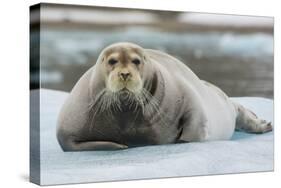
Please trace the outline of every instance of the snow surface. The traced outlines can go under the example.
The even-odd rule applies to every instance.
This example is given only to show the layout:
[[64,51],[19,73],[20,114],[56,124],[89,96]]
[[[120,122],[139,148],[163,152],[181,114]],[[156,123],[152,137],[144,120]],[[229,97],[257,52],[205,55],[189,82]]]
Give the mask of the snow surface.
[[[144,11],[140,9],[130,10],[114,11],[103,9],[84,9],[72,7],[73,8],[67,7],[69,8],[53,7],[43,6],[43,11],[41,11],[41,21],[56,22],[67,21],[79,23],[80,22],[85,23],[89,23],[118,24],[122,23],[131,24],[147,24],[159,22],[159,19],[157,19],[156,14],[149,11]],[[274,23],[273,17],[252,16],[244,15],[219,14],[211,13],[202,13],[186,12],[180,14],[178,20],[174,20],[183,23],[203,25],[216,26],[256,27],[273,27]],[[36,17],[34,16],[30,18],[32,22],[36,21]]]
[[[273,145],[274,141],[273,132],[262,134],[251,134],[236,132],[231,140],[227,141],[219,141],[195,143],[177,144],[141,147],[117,151],[67,152],[63,152],[58,143],[56,137],[56,122],[59,111],[68,94],[64,92],[42,89],[40,91],[41,110],[40,117],[40,128],[41,132],[40,143],[41,149],[40,153],[41,161],[41,184],[43,185],[88,182],[110,181],[117,180],[142,179],[187,176],[246,172],[269,171],[273,171]],[[231,98],[239,102],[256,113],[260,117],[273,122],[273,101],[269,99],[252,97]],[[33,97],[39,90],[31,91],[31,97]]]
[[197,13],[185,13],[180,16],[179,20],[182,22],[186,22],[192,24],[206,25],[213,26],[221,26],[250,27],[250,26],[255,27],[273,27],[274,23],[274,21],[273,17],[252,16],[240,15],[220,14]]
[[73,8],[69,8],[65,9],[58,7],[50,7],[46,6],[48,7],[43,7],[43,11],[41,11],[41,21],[49,21],[58,22],[66,20],[68,21],[75,22],[80,23],[78,22],[87,23],[91,23],[114,24],[118,24],[123,23],[130,24],[146,24],[156,22],[157,20],[153,14],[147,13],[140,10],[141,11],[125,11],[127,10],[119,11],[99,10],[97,9],[93,10],[89,9]]

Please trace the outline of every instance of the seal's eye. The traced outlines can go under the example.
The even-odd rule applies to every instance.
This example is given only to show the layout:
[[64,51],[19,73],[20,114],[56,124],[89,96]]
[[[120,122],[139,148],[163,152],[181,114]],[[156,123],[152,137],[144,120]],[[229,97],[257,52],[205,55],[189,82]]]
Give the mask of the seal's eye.
[[113,65],[117,63],[118,61],[114,59],[111,59],[107,62],[111,65]]
[[138,59],[133,59],[132,62],[133,63],[137,65],[141,64],[140,63],[140,60]]

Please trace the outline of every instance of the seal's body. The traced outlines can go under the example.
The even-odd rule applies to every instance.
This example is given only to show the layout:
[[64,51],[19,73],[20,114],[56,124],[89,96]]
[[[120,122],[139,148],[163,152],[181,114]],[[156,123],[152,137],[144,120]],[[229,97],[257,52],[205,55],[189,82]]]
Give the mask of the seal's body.
[[273,130],[271,124],[256,117],[256,115],[242,106],[232,101],[217,87],[205,81],[200,80],[188,67],[174,57],[159,51],[146,49],[131,43],[116,43],[103,50],[95,65],[83,75],[72,90],[59,115],[57,134],[59,143],[65,151],[119,149],[137,146],[186,142],[230,139],[235,129],[255,133],[261,133]]

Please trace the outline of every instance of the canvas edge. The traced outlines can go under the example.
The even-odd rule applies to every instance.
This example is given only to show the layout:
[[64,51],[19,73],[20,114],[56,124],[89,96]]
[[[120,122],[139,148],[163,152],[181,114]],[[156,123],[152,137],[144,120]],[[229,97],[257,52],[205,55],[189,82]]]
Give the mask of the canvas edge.
[[[30,27],[29,25],[30,49],[30,61],[29,65],[30,77],[30,113],[30,139],[29,144],[30,148],[29,167],[29,181],[36,184],[41,185],[41,178],[40,155],[40,94],[39,90],[40,86],[40,18],[41,4],[30,5],[29,9]],[[38,73],[38,77],[31,77],[32,68]],[[36,35],[36,38],[32,38],[31,32],[38,32],[38,35]],[[39,22],[35,24],[32,23],[35,18]],[[35,85],[32,85],[31,83],[35,83],[31,79],[36,79]],[[39,92],[31,92],[33,89],[37,89]]]

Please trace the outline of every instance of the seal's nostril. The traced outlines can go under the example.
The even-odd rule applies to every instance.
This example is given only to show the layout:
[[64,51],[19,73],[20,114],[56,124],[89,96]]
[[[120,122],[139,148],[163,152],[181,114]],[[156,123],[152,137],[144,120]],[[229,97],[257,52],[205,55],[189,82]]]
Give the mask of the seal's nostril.
[[120,73],[121,77],[125,80],[130,76],[130,73]]

